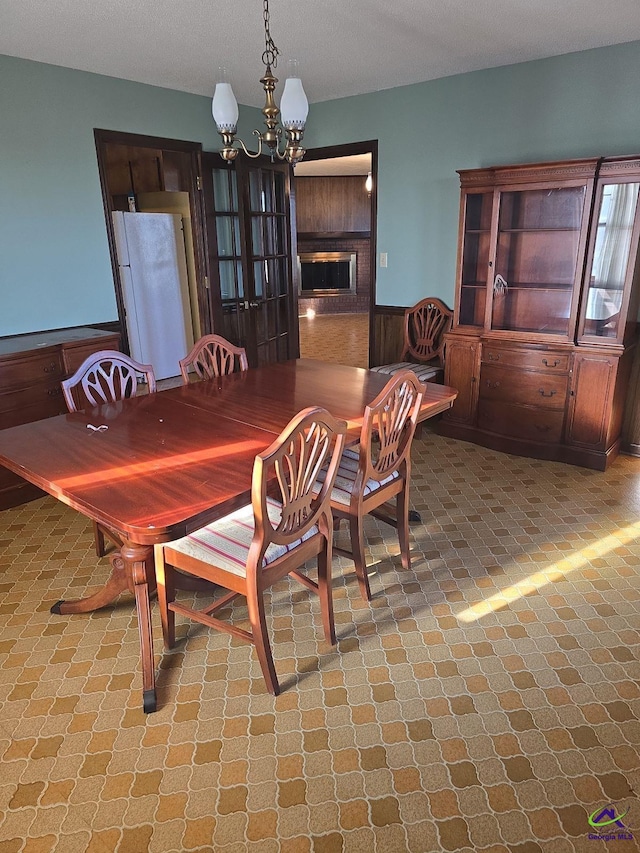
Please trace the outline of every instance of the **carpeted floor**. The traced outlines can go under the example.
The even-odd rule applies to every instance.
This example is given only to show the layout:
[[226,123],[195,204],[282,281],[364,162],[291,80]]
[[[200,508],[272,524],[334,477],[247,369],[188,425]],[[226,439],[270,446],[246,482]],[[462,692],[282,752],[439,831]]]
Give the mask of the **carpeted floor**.
[[[395,532],[369,520],[366,529],[374,599],[363,603],[348,560],[333,561],[338,647],[325,645],[317,602],[301,587],[284,580],[267,599],[270,628],[283,694],[275,700],[266,692],[252,647],[178,619],[179,644],[172,653],[162,653],[157,609],[153,611],[159,691],[159,712],[142,714],[137,627],[131,598],[89,616],[51,617],[48,607],[59,598],[81,595],[108,575],[108,560],[94,557],[90,522],[50,497],[0,514],[0,759],[0,849],[1,853],[214,851],[218,853],[438,853],[564,853],[601,850],[637,851],[636,841],[595,842],[588,834],[640,832],[640,665],[638,661],[640,633],[640,460],[620,457],[606,473],[509,456],[427,433],[414,444],[413,503],[423,517],[413,528],[411,571],[401,570]],[[591,829],[588,816],[629,806],[621,824]]]

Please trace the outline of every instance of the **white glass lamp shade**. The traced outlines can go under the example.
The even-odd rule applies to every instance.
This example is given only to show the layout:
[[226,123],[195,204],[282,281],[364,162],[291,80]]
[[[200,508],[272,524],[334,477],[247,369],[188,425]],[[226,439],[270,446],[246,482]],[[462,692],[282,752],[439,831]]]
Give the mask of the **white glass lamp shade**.
[[218,72],[218,77],[212,103],[212,111],[213,117],[219,131],[235,132],[237,125],[239,113],[237,102],[230,83],[227,78],[227,74],[225,68],[220,68]]
[[309,108],[308,101],[299,74],[298,64],[296,60],[290,60],[288,64],[287,75],[280,104],[281,118],[282,125],[287,129],[304,130]]

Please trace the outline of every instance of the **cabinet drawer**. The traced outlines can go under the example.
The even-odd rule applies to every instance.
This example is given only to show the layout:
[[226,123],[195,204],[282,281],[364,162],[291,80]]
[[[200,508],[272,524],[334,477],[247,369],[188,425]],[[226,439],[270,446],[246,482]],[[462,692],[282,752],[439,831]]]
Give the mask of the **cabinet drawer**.
[[484,400],[491,400],[508,403],[514,403],[550,409],[564,409],[567,397],[568,377],[562,375],[512,370],[496,366],[483,364],[481,369],[480,398]]
[[57,352],[43,353],[26,357],[6,360],[0,366],[0,390],[14,387],[27,386],[35,382],[40,382],[45,380],[62,378],[63,373],[61,359]]
[[87,357],[97,352],[104,350],[120,350],[120,338],[117,334],[110,337],[100,338],[77,346],[63,345],[63,358],[65,371],[69,375],[73,374],[80,366]]
[[39,383],[12,391],[0,393],[0,430],[13,426],[58,415],[67,411],[62,392],[61,383]]
[[549,443],[560,443],[562,436],[564,412],[547,409],[521,406],[505,403],[482,400],[479,405],[478,416],[478,424],[481,429],[507,436],[515,436],[525,440]]
[[482,347],[482,363],[537,370],[551,370],[559,372],[566,372],[569,367],[569,354],[539,350],[523,350],[507,349],[491,345]]

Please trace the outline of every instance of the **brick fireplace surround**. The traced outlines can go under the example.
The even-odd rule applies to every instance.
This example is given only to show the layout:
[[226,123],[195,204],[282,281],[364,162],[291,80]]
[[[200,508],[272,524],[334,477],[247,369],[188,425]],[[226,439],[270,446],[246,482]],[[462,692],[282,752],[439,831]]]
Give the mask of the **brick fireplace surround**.
[[298,253],[325,251],[345,252],[356,253],[356,292],[336,295],[309,296],[299,297],[299,314],[304,314],[308,308],[312,308],[319,314],[369,313],[371,283],[370,254],[370,244],[368,239],[356,239],[342,238],[336,239],[322,238],[320,239],[298,239]]

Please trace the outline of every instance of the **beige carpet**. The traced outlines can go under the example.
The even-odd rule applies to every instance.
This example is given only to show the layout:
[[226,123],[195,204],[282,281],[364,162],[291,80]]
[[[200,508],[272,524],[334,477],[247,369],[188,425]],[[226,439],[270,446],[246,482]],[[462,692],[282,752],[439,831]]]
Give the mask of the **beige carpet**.
[[640,667],[638,659],[640,633],[640,461],[621,457],[607,473],[512,457],[426,433],[415,445],[413,501],[424,521],[413,527],[413,567],[402,572],[394,531],[369,521],[367,531],[374,600],[363,604],[349,562],[334,560],[338,647],[324,644],[318,605],[303,588],[285,581],[274,589],[268,607],[276,664],[285,692],[275,700],[266,692],[252,647],[177,618],[180,642],[172,654],[163,654],[156,608],[154,618],[160,708],[153,716],[142,714],[137,627],[131,598],[89,616],[51,617],[49,607],[56,599],[81,595],[108,575],[108,560],[94,557],[90,523],[50,497],[0,514],[0,758],[0,849],[1,853],[214,851],[218,853],[437,853],[525,853],[639,849],[634,841],[589,841],[588,816],[611,803],[632,804],[622,823],[640,835]]

